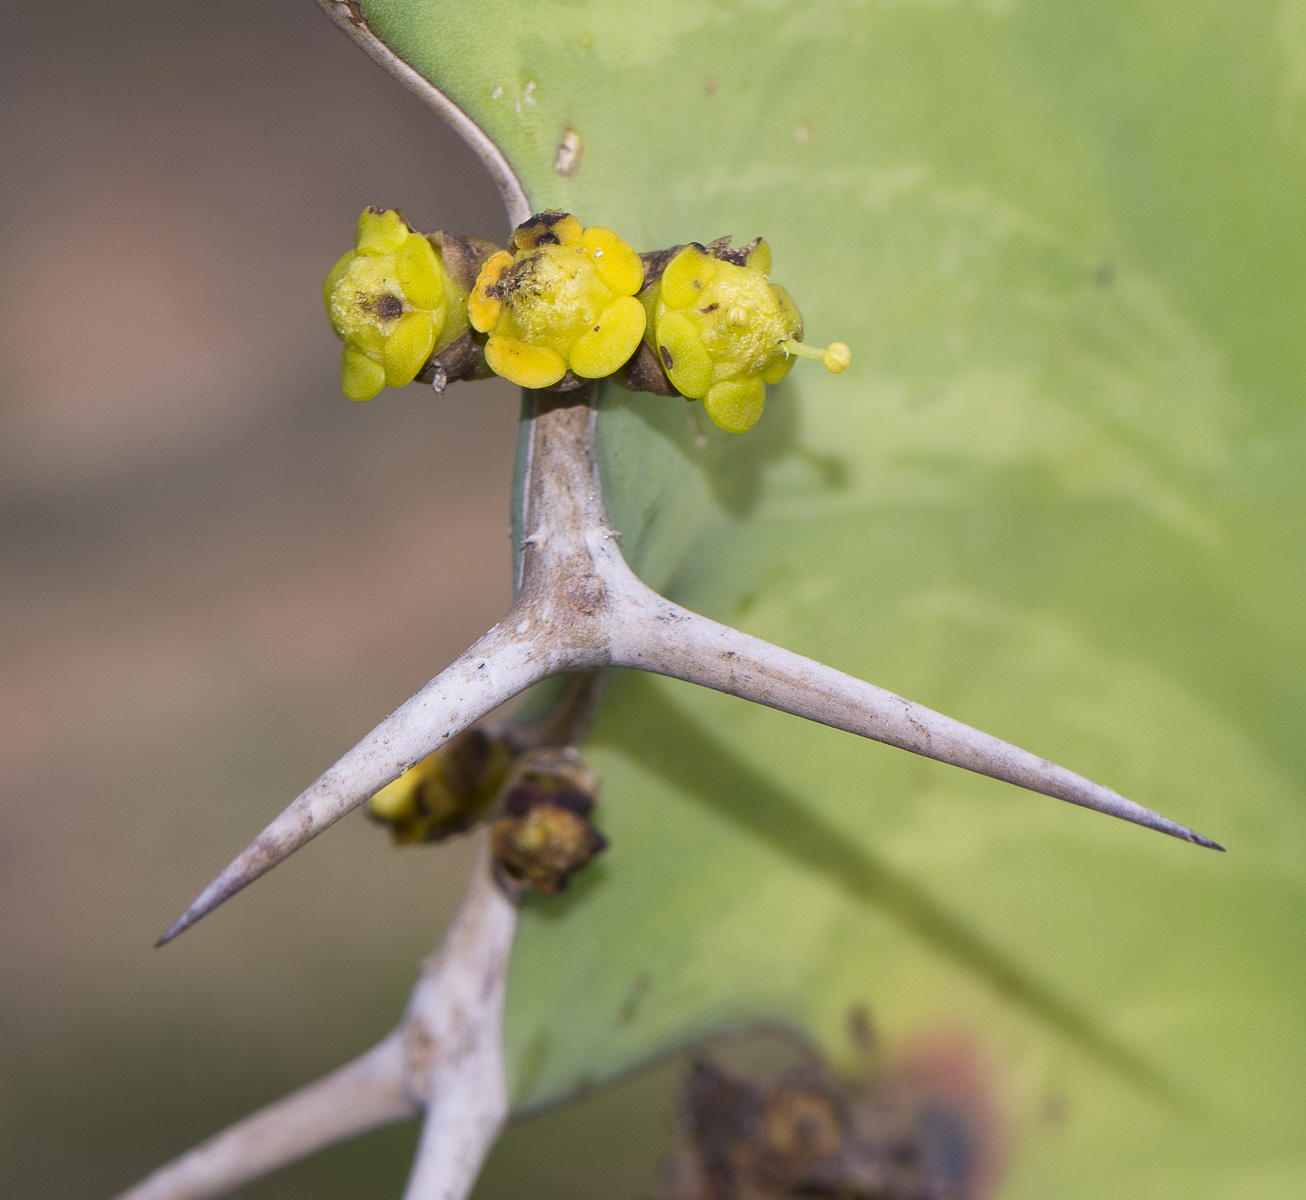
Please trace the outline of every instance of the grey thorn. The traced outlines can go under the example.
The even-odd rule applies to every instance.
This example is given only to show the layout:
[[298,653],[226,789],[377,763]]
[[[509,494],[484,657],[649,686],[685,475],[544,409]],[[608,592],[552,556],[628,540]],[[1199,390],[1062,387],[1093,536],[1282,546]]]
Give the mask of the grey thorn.
[[415,695],[391,714],[293,801],[219,874],[154,945],[164,945],[372,796],[380,788],[480,718],[553,672],[553,660],[514,633],[515,621],[510,618],[496,626]]

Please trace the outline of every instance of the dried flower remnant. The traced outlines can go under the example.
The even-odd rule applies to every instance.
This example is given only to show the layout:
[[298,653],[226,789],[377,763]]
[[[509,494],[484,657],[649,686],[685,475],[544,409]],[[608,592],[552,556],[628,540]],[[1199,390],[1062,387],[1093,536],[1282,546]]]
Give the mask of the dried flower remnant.
[[[403,387],[427,371],[441,380],[475,376],[481,352],[471,342],[466,300],[482,261],[498,248],[476,239],[438,233],[427,236],[413,230],[399,211],[367,208],[358,219],[354,248],[341,257],[329,272],[324,285],[324,301],[333,329],[344,343],[340,363],[341,385],[346,398],[358,401],[372,399],[386,386]],[[448,351],[448,363],[437,373],[431,365]]]
[[489,335],[485,358],[494,372],[526,388],[540,389],[558,386],[569,373],[577,379],[597,379],[613,374],[632,356],[644,332],[646,313],[636,296],[643,282],[643,263],[633,249],[612,230],[597,225],[584,228],[570,213],[546,212],[531,217],[515,230],[510,248],[491,256],[482,268],[469,301],[469,318],[474,329]]
[[994,1182],[996,1125],[986,1093],[958,1090],[947,1076],[900,1068],[878,1071],[850,1086],[843,1086],[817,1064],[803,1066],[775,1081],[732,1075],[711,1062],[696,1064],[686,1092],[686,1112],[679,1124],[683,1136],[663,1186],[661,1200],[781,1200],[788,1197],[828,1196],[849,1200],[982,1200]]
[[368,816],[390,828],[397,844],[437,841],[466,829],[487,815],[517,755],[506,738],[474,728],[461,733],[375,794],[368,803]]
[[491,829],[491,851],[501,878],[508,886],[520,889],[532,887],[548,895],[565,890],[571,876],[591,861],[608,843],[588,820],[601,786],[596,774],[583,764],[574,748],[531,751],[522,756],[505,787],[499,805],[499,815]]
[[694,242],[663,254],[646,256],[646,285],[640,296],[648,314],[646,339],[672,386],[689,400],[702,400],[710,417],[720,427],[735,434],[748,431],[762,415],[766,384],[779,383],[788,372],[795,356],[820,359],[831,373],[840,373],[849,365],[851,353],[843,342],[819,350],[802,344],[803,319],[786,289],[768,281],[772,258],[767,243],[759,237],[746,247],[733,249],[727,237],[704,246]]
[[579,170],[583,159],[584,147],[579,135],[574,129],[568,128],[555,153],[554,170],[564,178],[572,178]]

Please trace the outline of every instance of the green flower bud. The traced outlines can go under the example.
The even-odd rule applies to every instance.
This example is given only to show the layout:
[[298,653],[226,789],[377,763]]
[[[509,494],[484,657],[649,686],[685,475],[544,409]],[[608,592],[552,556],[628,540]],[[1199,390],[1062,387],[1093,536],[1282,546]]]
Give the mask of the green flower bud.
[[472,328],[487,334],[486,360],[494,372],[521,386],[538,389],[557,386],[569,372],[578,378],[600,378],[616,372],[639,346],[647,317],[636,296],[643,282],[643,266],[636,252],[612,230],[597,226],[585,228],[570,214],[549,211],[532,217],[515,231],[510,249],[491,256],[483,266],[468,304]]
[[[403,387],[426,371],[436,378],[431,363],[470,333],[466,302],[480,264],[497,248],[475,240],[438,233],[428,237],[411,229],[399,211],[369,208],[359,216],[354,249],[338,259],[324,283],[324,302],[334,330],[344,343],[340,364],[342,390],[348,399],[361,401],[373,398],[384,386]],[[462,378],[474,375],[479,355],[459,344],[457,373],[445,371],[438,378]]]
[[[821,358],[835,374],[848,365],[850,354],[844,343],[820,351],[802,345],[803,319],[786,290],[766,279],[772,263],[768,245],[760,237],[743,249],[731,249],[728,237],[704,246],[696,242],[645,258],[647,285],[639,296],[648,313],[646,340],[671,385],[685,398],[702,401],[715,424],[730,432],[743,433],[753,426],[763,413],[766,384],[778,383],[788,373],[794,356]],[[627,374],[632,386],[659,392],[647,354]]]

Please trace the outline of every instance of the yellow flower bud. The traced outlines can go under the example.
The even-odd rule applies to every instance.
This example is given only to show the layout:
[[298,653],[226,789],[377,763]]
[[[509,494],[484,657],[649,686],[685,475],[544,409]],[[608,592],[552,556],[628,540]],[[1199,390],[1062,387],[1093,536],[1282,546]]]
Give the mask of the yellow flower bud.
[[368,816],[390,827],[397,844],[439,840],[467,828],[489,814],[490,807],[515,760],[515,754],[507,740],[487,734],[479,729],[470,729],[457,736],[375,794],[369,802]]
[[483,265],[468,304],[471,327],[489,335],[485,358],[494,372],[519,385],[537,390],[560,383],[568,371],[581,378],[599,378],[612,374],[628,360],[640,344],[646,321],[644,306],[635,298],[643,282],[643,264],[633,249],[612,230],[598,226],[584,227],[569,213],[549,212],[535,215],[516,229],[510,249],[491,256]]
[[[726,237],[705,246],[694,243],[652,257],[651,275],[661,272],[639,295],[648,315],[646,339],[672,386],[687,399],[702,400],[712,421],[729,432],[744,433],[762,416],[766,384],[778,383],[787,374],[794,356],[821,358],[834,374],[846,368],[851,357],[847,346],[837,342],[824,351],[802,345],[803,318],[786,291],[766,278],[772,264],[769,246],[760,238],[743,249],[732,249]],[[647,380],[649,365],[642,364],[639,377]]]
[[[356,227],[355,247],[335,263],[324,284],[324,302],[334,330],[344,343],[340,364],[342,392],[351,400],[370,400],[386,386],[401,387],[413,381],[434,358],[468,332],[467,297],[477,269],[492,247],[469,239],[436,234],[429,237],[411,229],[399,211],[370,208],[362,213]],[[457,356],[463,375],[475,373],[467,352]],[[446,262],[446,251],[453,252],[456,261]]]

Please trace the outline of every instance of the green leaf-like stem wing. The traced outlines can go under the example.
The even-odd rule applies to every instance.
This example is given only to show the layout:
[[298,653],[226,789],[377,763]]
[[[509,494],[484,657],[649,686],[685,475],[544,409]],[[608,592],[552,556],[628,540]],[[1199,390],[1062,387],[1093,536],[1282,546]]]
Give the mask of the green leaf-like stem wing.
[[[682,402],[605,389],[598,439],[609,511],[628,559],[645,580],[687,606],[924,702],[1089,774],[1226,842],[1224,860],[1000,785],[688,686],[623,672],[611,683],[586,753],[606,779],[600,818],[613,847],[568,895],[527,906],[512,970],[507,1036],[516,1107],[556,1101],[727,1021],[790,1018],[841,1058],[850,1008],[867,1004],[889,1045],[967,1036],[989,1064],[1013,1148],[1002,1195],[1014,1197],[1296,1197],[1306,1192],[1306,812],[1303,423],[1306,360],[1306,5],[1170,0],[660,0],[363,0],[371,30],[461,106],[503,149],[536,209],[563,207],[648,249],[693,239],[764,234],[813,342],[847,341],[854,365],[837,379],[803,363],[772,394],[755,432],[732,439]],[[1052,1096],[1065,1099],[1064,1124],[1041,1120]]]

